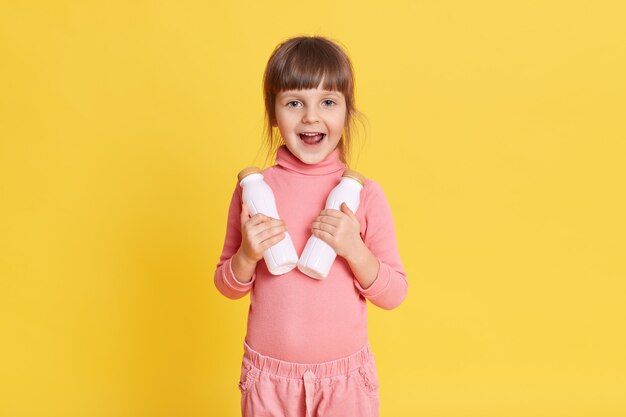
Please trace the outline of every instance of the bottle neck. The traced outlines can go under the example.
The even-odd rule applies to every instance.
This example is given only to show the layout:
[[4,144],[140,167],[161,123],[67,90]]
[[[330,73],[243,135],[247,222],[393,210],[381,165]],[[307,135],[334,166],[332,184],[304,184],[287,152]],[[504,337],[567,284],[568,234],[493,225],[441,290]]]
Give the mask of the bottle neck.
[[359,189],[359,190],[363,188],[363,185],[358,181],[350,177],[342,177],[340,181],[341,184],[345,184],[346,186],[355,187]]
[[260,181],[264,178],[262,174],[258,173],[254,173],[246,176],[240,182],[240,186],[244,187],[243,186],[251,183]]

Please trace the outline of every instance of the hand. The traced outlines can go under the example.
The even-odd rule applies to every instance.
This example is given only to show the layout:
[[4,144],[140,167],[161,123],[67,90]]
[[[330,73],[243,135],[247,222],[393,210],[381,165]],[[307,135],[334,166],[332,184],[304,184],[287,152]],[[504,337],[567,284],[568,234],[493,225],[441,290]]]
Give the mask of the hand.
[[242,240],[239,252],[250,263],[255,263],[262,259],[265,251],[285,237],[286,227],[283,220],[272,218],[260,213],[250,216],[250,212],[246,204],[243,203],[240,217]]
[[340,207],[341,210],[327,209],[323,210],[312,224],[312,234],[330,245],[338,255],[346,259],[353,257],[360,253],[364,244],[360,236],[360,224],[354,213],[350,210],[346,204],[342,203]]

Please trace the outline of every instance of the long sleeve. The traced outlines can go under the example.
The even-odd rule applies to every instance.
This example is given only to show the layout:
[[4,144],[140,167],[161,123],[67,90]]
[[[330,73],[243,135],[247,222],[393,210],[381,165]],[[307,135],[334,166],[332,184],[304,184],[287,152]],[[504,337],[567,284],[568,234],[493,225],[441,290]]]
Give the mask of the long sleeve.
[[231,266],[232,258],[239,248],[241,243],[241,234],[240,217],[242,201],[241,196],[241,188],[237,185],[234,190],[229,209],[226,234],[222,253],[215,272],[214,281],[216,288],[225,296],[231,299],[237,299],[246,295],[252,289],[256,276],[256,272],[252,277],[251,281],[247,283],[243,283],[237,280],[233,273]]
[[405,299],[408,288],[406,273],[402,265],[397,244],[394,223],[390,207],[380,185],[372,181],[368,181],[368,186],[363,189],[364,194],[362,203],[364,208],[364,218],[365,224],[363,236],[364,243],[379,261],[379,270],[376,279],[367,289],[363,289],[355,278],[354,283],[360,293],[372,303],[384,309],[393,309],[400,305]]

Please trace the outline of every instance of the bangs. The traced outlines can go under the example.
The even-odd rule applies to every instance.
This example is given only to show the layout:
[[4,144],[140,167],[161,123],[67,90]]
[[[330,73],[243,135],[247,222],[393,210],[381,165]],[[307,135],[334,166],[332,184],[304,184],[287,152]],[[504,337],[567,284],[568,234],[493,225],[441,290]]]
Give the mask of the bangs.
[[350,63],[342,52],[335,45],[316,42],[308,42],[306,40],[292,46],[291,51],[285,51],[284,59],[279,62],[275,72],[271,76],[269,83],[274,94],[287,90],[313,89],[319,86],[325,90],[342,92],[346,96],[352,91],[352,71]]

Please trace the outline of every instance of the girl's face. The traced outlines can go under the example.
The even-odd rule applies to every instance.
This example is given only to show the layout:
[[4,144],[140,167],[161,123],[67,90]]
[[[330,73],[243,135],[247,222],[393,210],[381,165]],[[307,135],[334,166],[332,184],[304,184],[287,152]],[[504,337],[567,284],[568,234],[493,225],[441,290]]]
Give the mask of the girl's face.
[[346,115],[346,107],[345,98],[342,92],[324,90],[319,87],[312,89],[283,91],[277,94],[275,104],[276,124],[284,140],[289,151],[305,164],[315,164],[325,159],[337,146],[343,133]]

